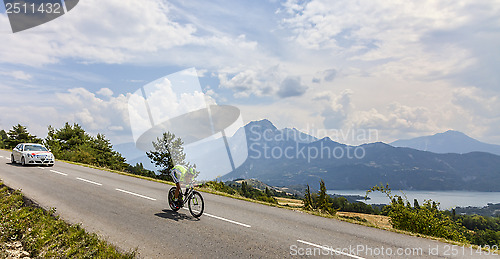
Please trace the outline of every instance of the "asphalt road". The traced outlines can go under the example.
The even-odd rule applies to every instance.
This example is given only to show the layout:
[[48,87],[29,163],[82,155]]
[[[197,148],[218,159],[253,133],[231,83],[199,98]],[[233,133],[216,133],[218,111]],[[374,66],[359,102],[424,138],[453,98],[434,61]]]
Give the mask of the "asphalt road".
[[313,255],[343,258],[487,258],[486,252],[451,245],[432,240],[409,236],[284,209],[277,208],[205,193],[201,193],[205,200],[205,212],[199,220],[192,217],[187,209],[174,212],[169,209],[166,196],[170,185],[163,184],[56,161],[55,167],[25,167],[10,164],[10,152],[0,151],[0,179],[8,186],[15,189],[21,189],[24,194],[46,208],[56,208],[56,213],[70,223],[81,223],[84,228],[99,235],[124,250],[138,249],[140,258],[237,258],[244,257],[283,258]]

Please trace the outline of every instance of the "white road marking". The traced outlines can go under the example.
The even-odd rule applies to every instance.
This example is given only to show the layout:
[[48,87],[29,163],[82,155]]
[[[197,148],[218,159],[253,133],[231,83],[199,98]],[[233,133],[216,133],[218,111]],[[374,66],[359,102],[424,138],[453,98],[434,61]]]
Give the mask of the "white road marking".
[[312,246],[320,248],[326,250],[330,251],[330,252],[347,256],[358,259],[365,259],[365,258],[350,254],[325,246],[318,245],[316,244],[301,240],[297,240],[297,242],[298,242]]
[[67,174],[53,170],[50,170],[51,172],[59,174],[65,176],[67,176]]
[[148,199],[153,201],[157,201],[155,200],[157,199],[153,198],[139,194],[135,193],[120,189],[115,189],[115,190],[129,194],[143,198]]
[[45,170],[45,168],[41,167],[37,167],[40,169]]
[[100,186],[102,186],[102,184],[88,180],[81,178],[77,177],[76,179],[89,183],[94,184]]
[[203,215],[214,218],[228,222],[239,225],[245,227],[249,228],[252,226],[238,222],[231,220],[227,219],[217,216],[206,213],[203,213]]

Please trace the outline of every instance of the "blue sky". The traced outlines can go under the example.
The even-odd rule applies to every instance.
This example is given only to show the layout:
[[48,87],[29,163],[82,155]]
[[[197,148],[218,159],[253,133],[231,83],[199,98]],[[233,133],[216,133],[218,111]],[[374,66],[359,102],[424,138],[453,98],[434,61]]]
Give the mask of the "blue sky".
[[[500,144],[500,74],[498,68],[500,59],[500,1],[484,0],[449,1],[330,1],[322,0],[300,1],[211,1],[113,0],[82,0],[73,10],[58,19],[26,31],[12,34],[5,10],[0,10],[0,92],[0,127],[7,130],[17,123],[25,125],[36,135],[45,137],[48,124],[60,129],[64,122],[78,123],[91,133],[103,133],[116,144],[132,141],[127,108],[127,98],[140,87],[163,76],[191,67],[197,68],[203,90],[219,104],[231,104],[240,108],[245,122],[267,118],[280,128],[294,127],[321,137],[327,135],[343,143],[355,144],[377,141],[391,142],[397,139],[432,134],[454,129],[486,142]],[[376,129],[379,137],[366,140],[339,136],[338,131],[345,133]]]

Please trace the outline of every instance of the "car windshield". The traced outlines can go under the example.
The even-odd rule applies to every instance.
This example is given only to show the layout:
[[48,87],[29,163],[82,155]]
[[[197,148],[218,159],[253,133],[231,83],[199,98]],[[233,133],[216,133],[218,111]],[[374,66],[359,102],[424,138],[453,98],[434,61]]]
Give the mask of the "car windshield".
[[25,145],[24,151],[48,151],[44,146],[38,145]]

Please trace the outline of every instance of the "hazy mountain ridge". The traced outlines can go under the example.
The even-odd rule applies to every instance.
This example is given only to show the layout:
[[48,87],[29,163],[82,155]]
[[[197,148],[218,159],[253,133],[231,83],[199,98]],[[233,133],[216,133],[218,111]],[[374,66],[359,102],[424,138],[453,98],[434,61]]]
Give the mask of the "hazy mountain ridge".
[[[308,183],[316,186],[321,178],[325,181],[329,189],[360,189],[365,190],[377,184],[389,183],[392,189],[424,190],[459,190],[482,191],[500,191],[500,156],[482,152],[475,152],[464,154],[440,154],[402,147],[395,147],[381,142],[355,146],[351,146],[339,143],[326,138],[307,143],[301,143],[289,138],[283,138],[283,133],[267,120],[248,123],[244,129],[246,131],[249,149],[249,157],[243,165],[222,178],[226,180],[240,178],[254,178],[274,186],[283,186]],[[308,150],[318,150],[334,151],[328,156],[324,154],[313,159],[307,154]],[[289,151],[286,157],[285,150]]]
[[497,145],[485,143],[472,138],[461,132],[450,130],[443,133],[439,133],[429,136],[425,136],[409,139],[395,141],[389,144],[396,147],[407,147],[415,149],[437,153],[456,153],[463,154],[473,152],[486,152],[498,155],[500,155],[500,145]]

